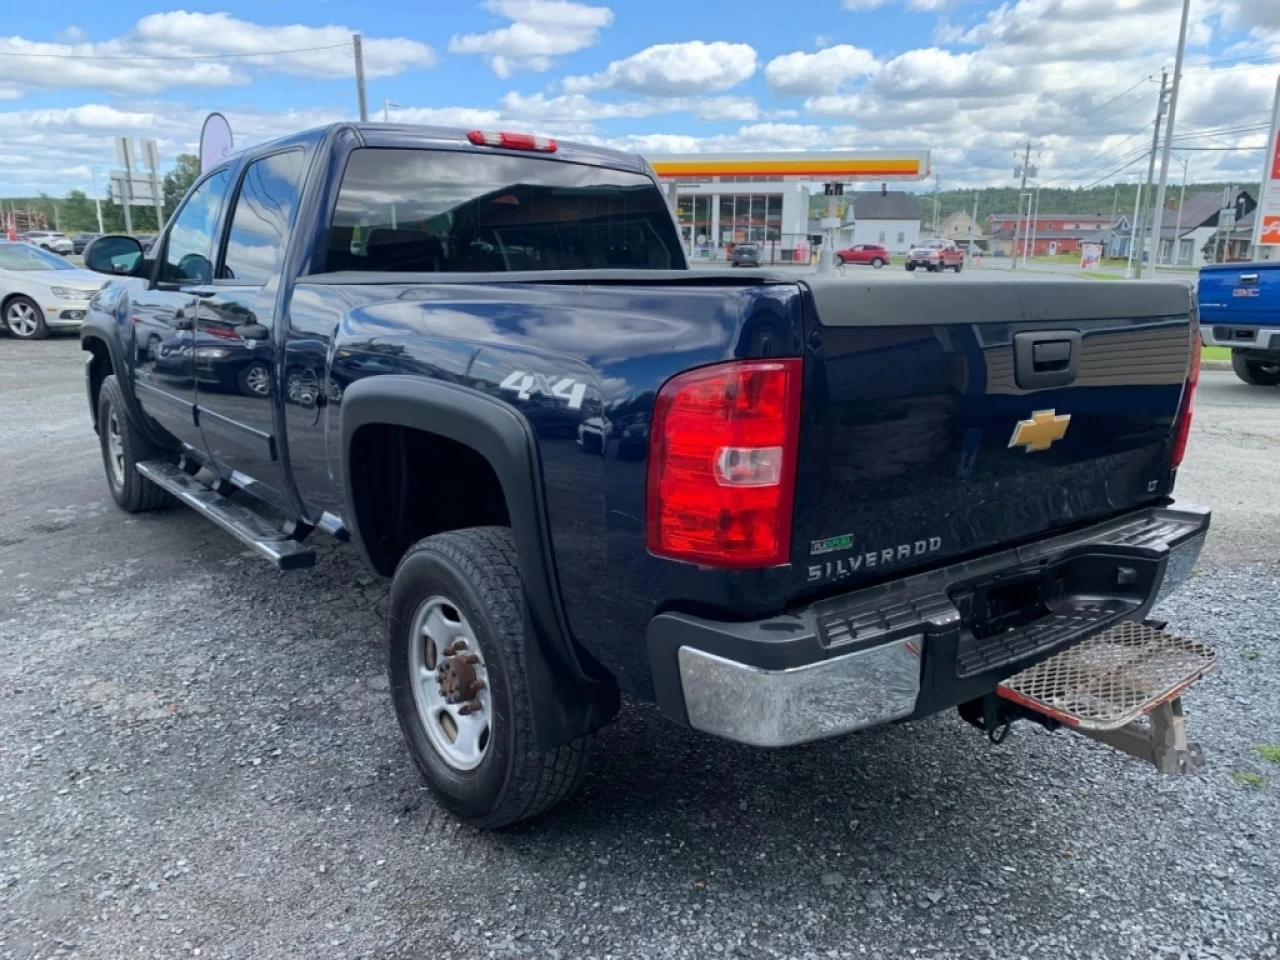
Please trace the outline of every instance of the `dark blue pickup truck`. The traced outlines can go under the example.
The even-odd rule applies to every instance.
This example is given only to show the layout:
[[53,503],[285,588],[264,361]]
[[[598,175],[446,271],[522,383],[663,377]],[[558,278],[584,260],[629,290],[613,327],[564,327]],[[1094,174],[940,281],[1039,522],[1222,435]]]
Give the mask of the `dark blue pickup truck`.
[[1199,276],[1198,297],[1205,344],[1231,348],[1233,369],[1240,379],[1252,385],[1280,386],[1280,260],[1254,263],[1235,263],[1211,265],[1202,268]]
[[992,734],[1039,696],[1010,679],[1119,624],[1131,638],[1156,600],[1186,578],[1203,541],[1210,514],[1170,498],[1188,435],[1198,362],[1195,309],[1185,285],[859,280],[689,269],[662,188],[642,158],[528,135],[343,123],[256,147],[202,173],[148,256],[131,237],[100,237],[85,252],[88,266],[115,278],[93,300],[82,330],[89,402],[113,499],[128,512],[185,502],[285,570],[311,565],[317,534],[349,541],[390,584],[387,635],[391,692],[409,750],[443,805],[479,825],[505,825],[553,806],[580,783],[592,734],[616,715],[622,692],[653,703],[675,723],[759,746],[782,746],[956,708]]

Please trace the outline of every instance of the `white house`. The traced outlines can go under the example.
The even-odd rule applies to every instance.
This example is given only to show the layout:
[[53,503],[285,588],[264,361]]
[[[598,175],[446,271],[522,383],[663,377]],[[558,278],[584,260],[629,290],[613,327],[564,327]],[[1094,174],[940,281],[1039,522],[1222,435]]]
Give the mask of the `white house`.
[[916,195],[903,191],[890,191],[883,187],[879,190],[856,193],[848,206],[853,218],[838,230],[837,249],[861,244],[880,244],[893,253],[905,253],[919,242],[921,223],[921,207]]

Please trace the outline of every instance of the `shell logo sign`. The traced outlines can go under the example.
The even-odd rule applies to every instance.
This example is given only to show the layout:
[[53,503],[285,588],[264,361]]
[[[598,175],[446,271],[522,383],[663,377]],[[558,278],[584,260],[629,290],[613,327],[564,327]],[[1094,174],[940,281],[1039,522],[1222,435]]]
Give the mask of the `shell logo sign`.
[[651,156],[647,158],[661,179],[672,180],[700,177],[763,176],[773,179],[787,178],[823,182],[845,182],[861,180],[922,180],[930,175],[929,151],[915,153],[829,153],[807,152],[763,154],[702,154]]

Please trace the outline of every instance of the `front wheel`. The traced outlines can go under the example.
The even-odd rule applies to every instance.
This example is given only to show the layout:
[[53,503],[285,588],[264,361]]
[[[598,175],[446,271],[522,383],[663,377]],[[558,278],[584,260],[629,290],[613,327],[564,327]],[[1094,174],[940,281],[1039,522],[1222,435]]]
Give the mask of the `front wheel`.
[[846,262],[844,257],[838,254],[835,256],[836,266],[843,266]]
[[533,640],[527,634],[522,585],[511,531],[503,527],[475,527],[432,536],[416,543],[400,562],[393,579],[387,614],[387,643],[390,686],[399,724],[415,763],[443,807],[479,827],[500,827],[540,814],[572,795],[585,776],[590,736],[548,751],[535,744],[531,722],[534,695],[524,665],[524,651]]
[[4,309],[5,322],[11,334],[19,339],[34,340],[47,338],[49,334],[43,311],[33,300],[25,296],[15,296]]
[[269,396],[271,392],[271,371],[265,362],[255,361],[245,368],[238,376],[238,387],[245,396],[260,398]]
[[1261,361],[1248,358],[1239,351],[1232,351],[1232,367],[1239,379],[1250,385],[1269,386],[1275,386],[1280,385],[1280,361],[1276,362]]
[[908,263],[905,269],[909,272],[913,272],[916,268],[915,264]]
[[136,465],[155,456],[156,451],[128,417],[121,388],[116,377],[110,374],[103,382],[98,397],[98,432],[106,476],[112,498],[120,508],[129,513],[145,512],[162,508],[172,503],[170,495],[137,472]]

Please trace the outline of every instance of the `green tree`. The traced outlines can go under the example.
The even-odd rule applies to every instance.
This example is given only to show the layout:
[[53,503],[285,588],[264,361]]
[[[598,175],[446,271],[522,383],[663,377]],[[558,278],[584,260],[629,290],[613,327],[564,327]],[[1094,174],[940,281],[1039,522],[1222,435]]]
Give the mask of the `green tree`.
[[61,221],[63,231],[69,233],[88,231],[97,231],[97,218],[94,203],[82,190],[70,190],[61,204]]
[[199,157],[191,154],[178,154],[174,168],[165,174],[163,182],[163,199],[166,216],[172,213],[199,175]]

